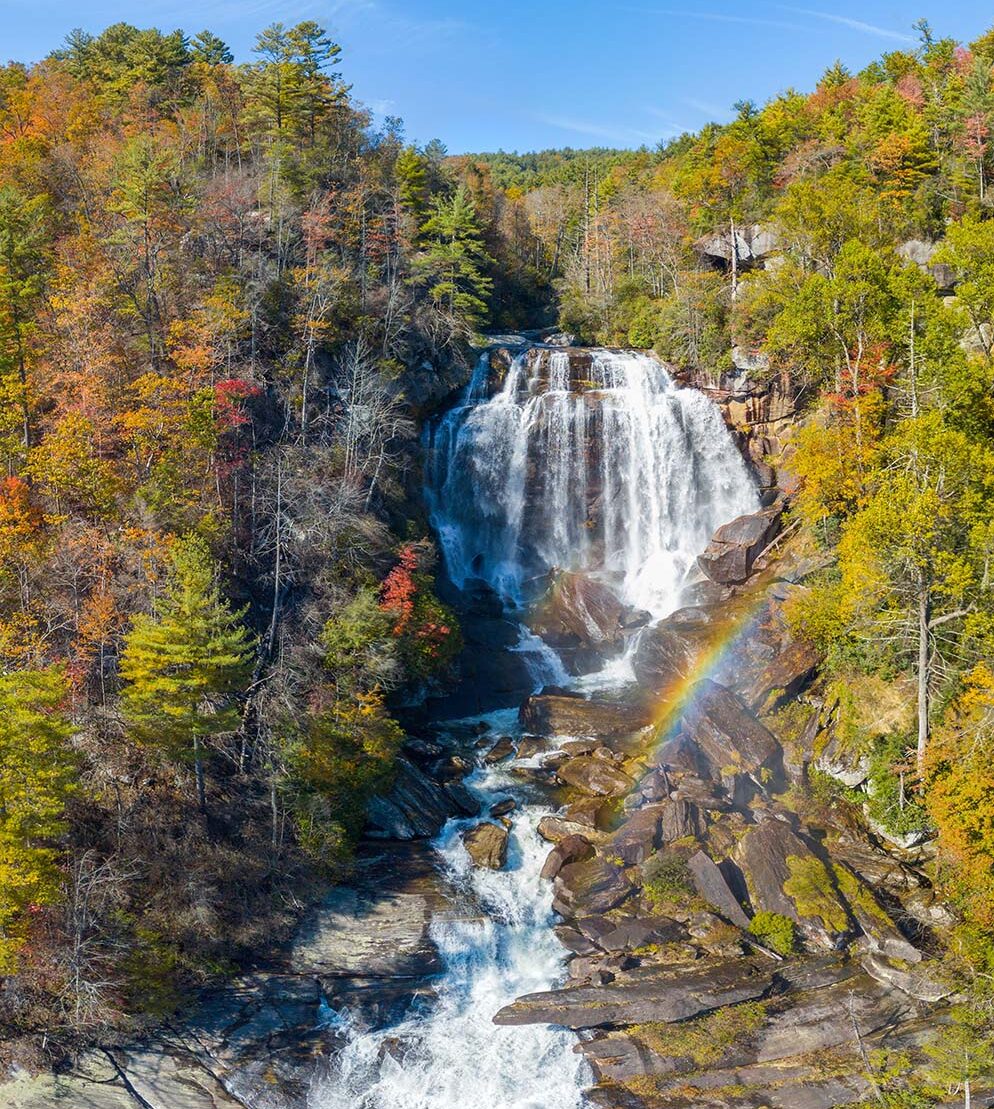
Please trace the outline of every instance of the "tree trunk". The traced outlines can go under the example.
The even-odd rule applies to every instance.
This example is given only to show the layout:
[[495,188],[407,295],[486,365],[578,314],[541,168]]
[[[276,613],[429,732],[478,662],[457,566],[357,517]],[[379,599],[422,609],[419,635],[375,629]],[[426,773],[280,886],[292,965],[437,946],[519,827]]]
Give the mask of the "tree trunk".
[[730,256],[732,287],[732,298],[735,299],[737,295],[738,285],[738,265],[737,248],[736,227],[733,217],[729,219],[730,228]]
[[929,735],[928,717],[929,651],[929,633],[930,601],[927,588],[922,584],[919,589],[918,600],[918,648],[917,671],[917,710],[918,716],[917,767],[920,778],[922,774]]

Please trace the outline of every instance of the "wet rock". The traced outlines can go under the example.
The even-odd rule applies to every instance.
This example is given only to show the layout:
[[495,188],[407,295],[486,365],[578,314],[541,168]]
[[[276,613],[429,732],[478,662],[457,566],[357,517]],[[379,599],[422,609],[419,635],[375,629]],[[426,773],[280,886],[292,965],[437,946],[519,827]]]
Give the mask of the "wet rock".
[[504,737],[500,738],[483,757],[484,764],[489,765],[494,765],[514,756],[515,752],[515,748],[513,740],[509,737]]
[[624,902],[634,891],[632,884],[619,868],[599,855],[582,862],[576,862],[562,867],[554,881],[553,910],[565,917],[574,917],[580,914],[595,914],[607,912]]
[[743,959],[709,966],[653,967],[647,975],[620,974],[615,981],[603,986],[577,986],[527,995],[500,1010],[493,1020],[500,1025],[551,1024],[576,1029],[584,1029],[649,1022],[667,1023],[685,1020],[716,1008],[763,997],[772,986],[772,975]]
[[467,787],[460,782],[450,782],[443,787],[445,792],[458,814],[466,816],[476,816],[480,811],[480,803]]
[[514,811],[517,806],[517,802],[512,798],[508,798],[498,802],[490,807],[490,816],[497,817],[505,816]]
[[565,837],[557,843],[549,854],[544,864],[540,875],[542,879],[549,880],[554,879],[565,865],[584,861],[593,857],[595,853],[593,846],[583,836],[573,834]]
[[634,786],[634,780],[609,761],[591,756],[583,756],[566,761],[556,772],[561,781],[589,795],[603,797],[622,796],[628,793]]
[[606,737],[629,734],[639,730],[651,723],[651,713],[643,706],[589,699],[574,695],[545,693],[529,696],[522,706],[519,715],[522,726],[528,732],[546,736],[589,736]]
[[492,869],[501,869],[506,862],[509,833],[507,828],[502,825],[489,822],[482,822],[462,834],[462,841],[475,866]]
[[739,584],[746,581],[750,574],[755,560],[780,531],[781,508],[770,508],[757,513],[742,516],[720,527],[703,553],[698,559],[698,566],[713,581],[720,584]]
[[667,619],[654,626],[646,629],[639,639],[632,661],[632,666],[639,686],[651,696],[663,694],[689,673],[696,650],[692,630],[685,627],[677,629]]
[[557,575],[546,598],[538,605],[529,623],[533,632],[557,649],[573,649],[580,647],[603,649],[621,643],[625,606],[612,590],[604,583],[582,572],[564,571]]

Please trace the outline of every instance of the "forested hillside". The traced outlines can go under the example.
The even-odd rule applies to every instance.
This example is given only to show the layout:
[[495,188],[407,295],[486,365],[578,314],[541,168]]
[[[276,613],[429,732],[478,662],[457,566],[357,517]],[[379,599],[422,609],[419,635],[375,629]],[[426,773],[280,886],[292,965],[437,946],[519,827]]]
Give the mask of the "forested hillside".
[[[386,780],[401,734],[388,706],[413,697],[444,673],[459,645],[459,627],[432,594],[433,551],[417,495],[417,414],[460,381],[467,343],[497,294],[511,315],[537,295],[527,230],[503,196],[473,199],[444,164],[444,149],[405,146],[398,120],[377,131],[337,71],[339,49],[315,23],[263,31],[252,64],[237,67],[219,39],[114,26],[95,39],[78,33],[43,63],[0,70],[0,845],[0,963],[4,1025],[46,1033],[56,1056],[78,1036],[170,1013],[188,988],[234,968],[243,957],[277,943],[319,882],[343,873],[369,790]],[[493,273],[492,252],[511,260]]]
[[919,25],[920,47],[888,54],[857,75],[835,64],[808,94],[793,91],[654,150],[448,156],[440,143],[407,144],[399,119],[378,127],[351,95],[339,48],[316,23],[263,30],[250,63],[238,65],[218,38],[113,26],[96,38],[77,33],[43,62],[0,69],[0,991],[0,1021],[57,1057],[91,1036],[134,1031],[171,1013],[193,987],[225,974],[281,939],[315,890],[345,873],[369,795],[389,780],[403,707],[448,680],[461,645],[457,619],[434,595],[435,556],[420,496],[419,422],[464,380],[478,331],[556,325],[590,343],[645,348],[714,380],[747,372],[802,393],[808,414],[780,466],[795,475],[793,517],[828,568],[792,607],[793,629],[824,653],[821,680],[852,758],[870,766],[861,789],[813,783],[839,810],[867,802],[880,828],[897,837],[938,829],[935,883],[956,910],[956,960],[976,995],[964,1028],[976,1028],[994,961],[994,581],[994,209],[994,31],[963,47]]

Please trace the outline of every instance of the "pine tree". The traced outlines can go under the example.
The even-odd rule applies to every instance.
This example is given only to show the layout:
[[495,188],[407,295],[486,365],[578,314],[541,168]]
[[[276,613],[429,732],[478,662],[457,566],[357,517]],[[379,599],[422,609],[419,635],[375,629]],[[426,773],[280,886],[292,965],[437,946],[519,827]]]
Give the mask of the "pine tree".
[[127,684],[122,694],[123,711],[135,734],[148,744],[160,747],[170,759],[193,762],[199,807],[206,812],[203,743],[209,737],[236,729],[240,720],[235,698],[245,689],[251,663],[250,634],[220,595],[216,566],[204,541],[191,536],[178,543],[173,555],[173,571],[155,616],[137,616],[126,639],[120,669]]
[[23,945],[31,915],[59,898],[61,879],[57,841],[65,832],[64,808],[74,789],[75,768],[69,740],[73,730],[63,708],[67,695],[66,677],[60,669],[15,671],[0,676],[0,975],[15,972],[18,952]]
[[438,198],[433,215],[426,221],[422,230],[428,246],[415,264],[416,277],[427,283],[430,296],[437,305],[447,309],[456,325],[461,324],[475,330],[488,316],[487,300],[492,290],[492,281],[485,270],[495,264],[485,247],[478,222],[474,202],[463,185],[449,198]]

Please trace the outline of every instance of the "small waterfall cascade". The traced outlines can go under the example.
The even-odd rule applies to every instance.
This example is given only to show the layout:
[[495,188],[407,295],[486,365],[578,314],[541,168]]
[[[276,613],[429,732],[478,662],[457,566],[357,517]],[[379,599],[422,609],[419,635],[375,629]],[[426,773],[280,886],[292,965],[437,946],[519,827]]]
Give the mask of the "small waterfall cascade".
[[680,590],[699,553],[720,523],[758,508],[754,484],[715,403],[697,390],[678,387],[660,361],[646,354],[622,351],[531,347],[516,355],[506,369],[484,353],[462,398],[429,433],[428,503],[452,580],[461,587],[474,578],[486,581],[510,607],[520,607],[536,597],[551,570],[581,570],[603,576],[626,604],[660,618],[678,606]]
[[[437,996],[428,1011],[413,1010],[406,1020],[381,1030],[351,1033],[344,1014],[346,1044],[329,1071],[316,1081],[308,1101],[309,1109],[581,1109],[590,1077],[584,1059],[574,1052],[575,1036],[569,1031],[542,1026],[498,1027],[492,1023],[493,1014],[522,994],[547,988],[563,977],[566,953],[552,929],[549,885],[539,875],[549,847],[536,830],[545,807],[524,802],[514,814],[506,868],[498,872],[473,867],[460,839],[463,831],[477,822],[476,818],[450,820],[434,843],[440,868],[480,909],[479,920],[434,920],[430,931],[446,969],[437,984]],[[521,793],[521,783],[504,767],[479,769],[465,784],[486,804]],[[514,730],[514,709],[491,715],[494,736]]]

